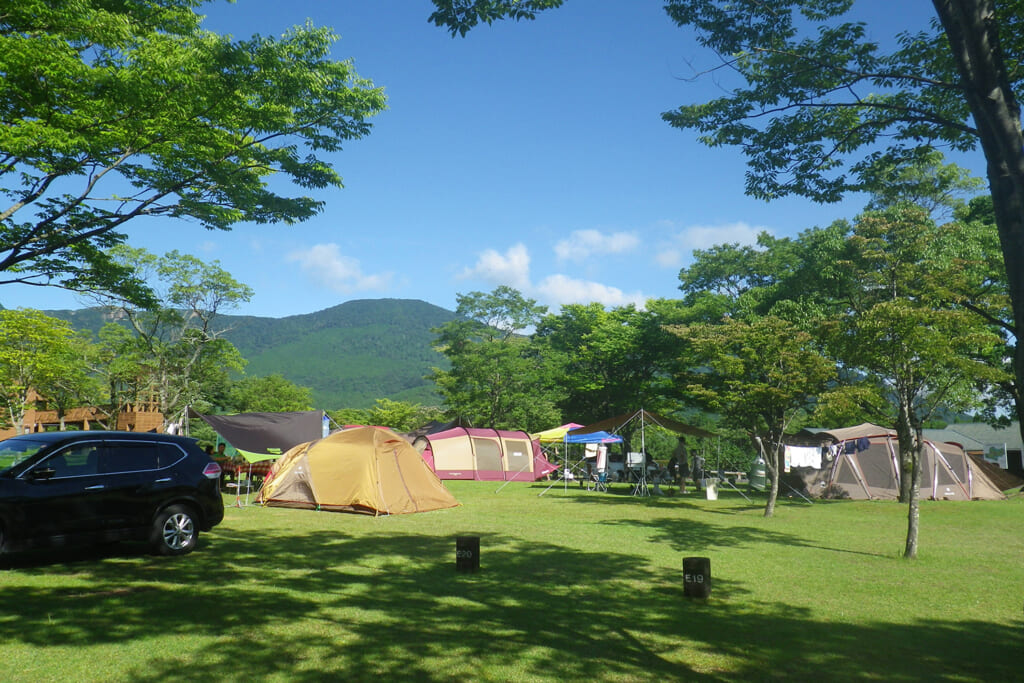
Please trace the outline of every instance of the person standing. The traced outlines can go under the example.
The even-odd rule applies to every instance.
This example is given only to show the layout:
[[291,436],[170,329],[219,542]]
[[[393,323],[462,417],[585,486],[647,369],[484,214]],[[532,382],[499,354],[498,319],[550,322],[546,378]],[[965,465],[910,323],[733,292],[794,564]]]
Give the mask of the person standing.
[[701,482],[704,478],[704,458],[698,454],[693,457],[691,475],[693,479],[696,491],[701,492]]
[[686,493],[685,487],[686,479],[689,473],[689,463],[688,454],[684,437],[680,436],[672,455],[677,464],[679,479],[679,493]]

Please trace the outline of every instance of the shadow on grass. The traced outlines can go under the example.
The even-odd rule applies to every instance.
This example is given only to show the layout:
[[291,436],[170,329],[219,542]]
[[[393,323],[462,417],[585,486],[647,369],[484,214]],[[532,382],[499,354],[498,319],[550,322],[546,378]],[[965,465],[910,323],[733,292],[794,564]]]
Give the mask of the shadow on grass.
[[[823,624],[798,608],[743,599],[701,602],[683,599],[675,579],[655,576],[642,584],[623,578],[652,570],[643,558],[613,551],[586,552],[504,536],[482,537],[482,571],[467,575],[454,571],[454,538],[388,533],[347,537],[342,523],[334,530],[290,534],[269,530],[242,531],[225,527],[205,536],[199,551],[185,558],[139,557],[135,547],[74,555],[53,565],[37,559],[10,572],[54,577],[53,585],[16,586],[8,579],[0,588],[0,602],[17,607],[17,618],[0,618],[0,640],[41,647],[94,645],[179,637],[195,648],[124,665],[124,678],[136,681],[238,680],[276,678],[293,681],[317,681],[327,678],[442,681],[472,678],[550,680],[735,680],[796,679],[917,681],[926,678],[969,680],[1010,680],[1018,677],[1017,653],[1024,650],[1024,627],[937,619],[910,624]],[[723,539],[721,530],[705,524],[699,532],[719,543],[744,544],[751,529]],[[749,597],[756,587],[716,581],[715,590],[733,596]],[[791,543],[794,539],[779,533],[773,542]],[[677,530],[665,525],[661,530],[669,540]]]
[[[755,543],[769,543],[819,549],[834,552],[875,557],[889,557],[886,553],[861,551],[827,546],[809,542],[802,537],[751,526],[736,526],[722,527],[695,522],[691,515],[684,518],[665,517],[651,520],[621,519],[602,521],[601,524],[642,527],[654,531],[652,538],[680,552],[691,551],[695,548],[741,547]],[[574,502],[584,505],[641,506],[669,511],[685,509],[698,511],[702,514],[734,516],[739,514],[764,511],[764,497],[747,500],[734,491],[718,498],[729,503],[729,507],[708,507],[705,500],[696,494],[665,496],[634,496],[627,492],[620,491],[608,496],[602,494],[575,496]],[[799,499],[780,498],[777,503],[780,508],[789,505],[806,506],[806,502]],[[825,501],[826,504],[843,504],[837,501]]]

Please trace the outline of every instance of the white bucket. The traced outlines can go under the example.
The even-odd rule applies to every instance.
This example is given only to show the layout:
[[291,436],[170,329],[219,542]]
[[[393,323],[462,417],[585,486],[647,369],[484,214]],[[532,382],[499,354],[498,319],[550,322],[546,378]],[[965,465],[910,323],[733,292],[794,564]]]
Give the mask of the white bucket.
[[708,478],[704,480],[704,485],[707,500],[717,500],[718,498],[717,487],[719,480],[716,478]]

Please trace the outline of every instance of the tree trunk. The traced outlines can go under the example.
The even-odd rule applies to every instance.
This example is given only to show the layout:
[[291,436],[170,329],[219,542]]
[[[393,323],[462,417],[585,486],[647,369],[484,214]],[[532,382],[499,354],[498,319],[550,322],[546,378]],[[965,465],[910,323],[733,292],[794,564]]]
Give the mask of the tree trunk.
[[765,508],[764,517],[772,517],[774,513],[780,485],[780,474],[784,465],[784,452],[779,444],[772,443],[770,453],[765,453],[762,446],[762,451],[767,457],[765,458],[767,471],[770,483],[768,491],[768,497]]
[[912,413],[913,407],[910,400],[901,390],[897,389],[898,414],[895,429],[897,433],[899,461],[899,503],[910,503],[913,475],[913,463],[919,444],[915,443],[915,431]]
[[917,445],[912,459],[910,497],[908,507],[908,524],[905,550],[903,556],[907,559],[916,559],[918,546],[918,537],[920,518],[920,491],[921,469],[921,454],[924,443],[919,430],[917,434]]
[[16,428],[18,434],[25,434],[25,429],[24,420],[26,413],[26,408],[28,404],[28,397],[29,393],[27,388],[23,391],[19,389],[16,404],[13,403],[9,404],[9,409],[12,426]]
[[[1006,271],[1013,314],[1015,338],[1021,337],[1016,331],[1024,328],[1024,136],[1021,129],[1020,106],[1015,97],[999,40],[999,27],[992,0],[932,0],[948,41],[962,82],[965,98],[970,108],[987,164],[987,173]],[[1024,386],[1024,344],[1017,343],[1014,355],[1014,373],[1018,391]],[[1024,420],[1019,424],[1024,436]],[[1018,416],[1022,412],[1018,404]]]
[[8,405],[8,412],[11,425],[19,435],[24,433],[23,418],[24,420],[24,411],[22,410],[19,417],[19,414],[15,412],[13,403]]

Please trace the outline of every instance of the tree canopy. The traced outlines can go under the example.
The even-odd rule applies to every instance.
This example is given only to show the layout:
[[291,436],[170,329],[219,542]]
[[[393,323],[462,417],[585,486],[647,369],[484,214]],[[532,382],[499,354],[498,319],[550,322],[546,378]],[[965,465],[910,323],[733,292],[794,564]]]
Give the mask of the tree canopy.
[[161,256],[120,244],[108,256],[113,262],[121,264],[142,281],[151,282],[158,293],[159,305],[141,309],[111,296],[105,303],[112,317],[127,324],[130,330],[118,323],[109,323],[101,330],[103,371],[110,381],[112,402],[116,405],[140,400],[155,400],[166,421],[172,421],[183,413],[184,409],[206,394],[211,383],[226,384],[230,370],[240,371],[246,362],[235,348],[223,335],[226,331],[216,316],[249,299],[253,291],[221,268],[218,262],[205,263],[194,257],[173,251]]
[[357,75],[351,63],[329,59],[329,50],[336,37],[330,30],[306,25],[293,28],[278,39],[261,36],[239,41],[201,29],[200,0],[83,0],[71,3],[28,0],[8,4],[0,16],[0,73],[5,74],[0,109],[0,194],[8,201],[0,207],[0,282],[55,286],[81,291],[111,291],[139,302],[153,303],[144,284],[107,256],[107,249],[124,241],[127,222],[158,217],[190,219],[209,229],[225,230],[240,222],[293,224],[317,213],[324,203],[307,195],[286,195],[281,177],[303,190],[342,186],[341,177],[324,155],[370,132],[369,118],[385,107],[383,91]]
[[21,432],[31,390],[45,387],[70,386],[59,383],[71,381],[82,375],[80,363],[76,364],[73,331],[68,323],[32,309],[14,310],[0,310],[0,405],[4,413],[0,421],[11,425]]
[[436,348],[451,361],[449,370],[435,369],[431,376],[444,400],[445,413],[451,418],[461,417],[470,421],[474,426],[486,428],[540,430],[557,423],[559,418],[554,395],[555,374],[548,360],[536,352],[527,338],[516,332],[536,325],[546,309],[510,287],[502,286],[489,293],[473,292],[458,296],[457,319],[436,328]]
[[809,413],[815,399],[836,376],[835,363],[823,354],[819,343],[809,334],[788,321],[772,316],[765,316],[746,321],[727,319],[718,323],[671,327],[672,331],[684,340],[688,369],[678,377],[688,395],[704,407],[722,415],[727,424],[741,429],[761,445],[771,480],[764,516],[773,516],[784,459],[784,436],[789,430],[803,426],[795,421]]

